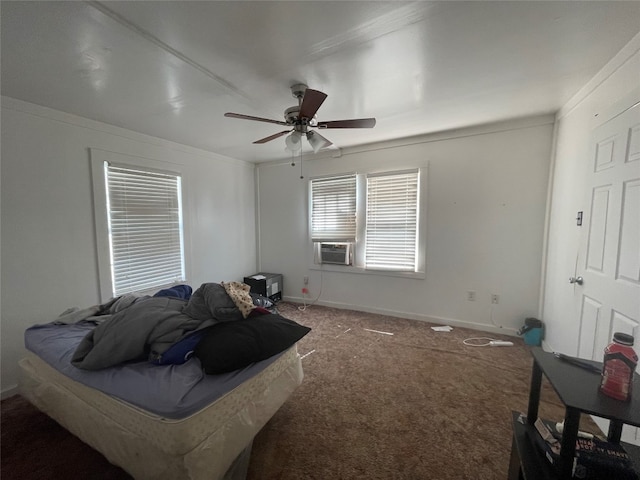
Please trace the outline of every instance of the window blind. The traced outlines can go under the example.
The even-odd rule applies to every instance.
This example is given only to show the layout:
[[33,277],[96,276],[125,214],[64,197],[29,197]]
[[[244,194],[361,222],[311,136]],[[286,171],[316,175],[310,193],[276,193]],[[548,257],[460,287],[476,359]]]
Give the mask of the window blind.
[[345,176],[311,180],[311,220],[312,228],[311,236],[313,242],[354,242],[356,238],[356,174]]
[[416,271],[417,251],[419,171],[412,171],[389,174],[371,175],[367,176],[367,195],[365,249],[365,266],[369,269],[404,271]]
[[182,226],[181,199],[181,177],[177,175],[147,171],[105,163],[112,278],[114,295],[118,296],[127,293],[165,286],[185,280]]

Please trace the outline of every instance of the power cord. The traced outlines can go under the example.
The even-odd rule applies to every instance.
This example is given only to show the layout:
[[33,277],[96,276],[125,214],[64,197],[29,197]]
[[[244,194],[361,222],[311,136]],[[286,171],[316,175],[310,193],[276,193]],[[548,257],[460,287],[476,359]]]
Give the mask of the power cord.
[[306,293],[303,293],[303,304],[302,306],[298,306],[298,310],[303,311],[304,311],[309,307],[315,304],[319,299],[322,293],[323,285],[323,275],[322,264],[320,267],[320,288],[319,292],[317,296],[311,303],[307,304],[306,303]]
[[[474,337],[463,340],[463,344],[469,346],[479,347],[483,347],[490,346],[492,341],[493,342],[498,341],[492,338],[486,337]],[[477,341],[486,341],[486,343],[480,343],[482,344],[475,343],[471,343]]]

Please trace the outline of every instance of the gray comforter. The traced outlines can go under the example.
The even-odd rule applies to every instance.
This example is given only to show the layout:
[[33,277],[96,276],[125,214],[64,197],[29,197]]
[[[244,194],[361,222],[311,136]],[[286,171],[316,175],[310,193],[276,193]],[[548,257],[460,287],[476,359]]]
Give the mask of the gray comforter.
[[[111,367],[124,362],[153,357],[164,352],[172,345],[193,331],[207,327],[222,321],[231,321],[243,318],[238,308],[220,284],[206,283],[194,292],[189,301],[168,297],[153,297],[141,298],[115,313],[108,311],[107,319],[99,323],[81,342],[74,353],[71,363],[80,369],[95,370]],[[95,313],[90,308],[88,312]]]

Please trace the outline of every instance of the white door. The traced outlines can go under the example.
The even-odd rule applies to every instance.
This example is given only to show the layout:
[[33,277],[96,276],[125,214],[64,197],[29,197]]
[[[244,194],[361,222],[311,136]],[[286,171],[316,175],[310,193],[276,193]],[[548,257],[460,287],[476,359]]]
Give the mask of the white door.
[[[603,361],[603,349],[611,340],[615,331],[634,335],[636,352],[640,352],[640,104],[637,103],[594,129],[591,140],[584,217],[582,229],[582,241],[574,281],[577,305],[580,318],[579,357]],[[625,428],[622,440],[638,443],[640,439],[637,429]]]

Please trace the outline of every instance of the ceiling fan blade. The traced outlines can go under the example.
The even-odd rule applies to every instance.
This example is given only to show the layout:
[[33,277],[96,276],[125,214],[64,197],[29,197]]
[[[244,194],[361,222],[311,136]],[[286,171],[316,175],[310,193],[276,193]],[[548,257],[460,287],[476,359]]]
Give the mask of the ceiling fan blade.
[[280,137],[289,133],[294,130],[286,130],[288,131],[283,131],[272,135],[253,142],[255,144],[262,144],[270,141]]
[[365,119],[360,119],[342,120],[334,121],[318,122],[317,128],[373,128],[376,124],[376,118],[363,118]]
[[319,108],[327,97],[325,93],[315,90],[307,88],[305,91],[301,105],[299,114],[298,118],[303,118],[312,119],[316,113]]
[[315,131],[308,131],[307,134],[307,139],[309,143],[312,147],[316,154],[320,149],[325,148],[331,145],[333,143]]
[[225,117],[241,119],[257,121],[277,124],[280,125],[288,125],[286,122],[258,117],[240,114],[229,112],[224,114]]

